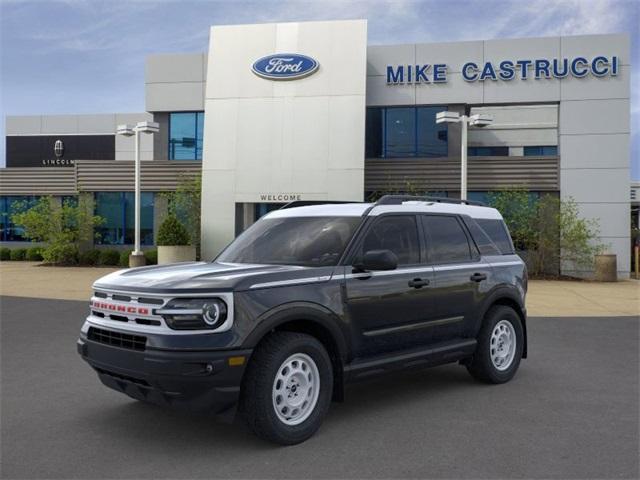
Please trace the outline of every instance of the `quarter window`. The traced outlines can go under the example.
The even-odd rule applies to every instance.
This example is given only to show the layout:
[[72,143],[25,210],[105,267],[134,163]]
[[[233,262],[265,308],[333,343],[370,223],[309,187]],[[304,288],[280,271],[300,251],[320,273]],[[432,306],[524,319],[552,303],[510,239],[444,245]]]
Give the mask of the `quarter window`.
[[360,257],[367,251],[384,249],[392,251],[398,258],[398,265],[405,265],[416,264],[420,262],[420,246],[415,217],[411,215],[404,215],[402,216],[391,216],[379,218],[368,231],[363,241]]
[[457,218],[452,216],[423,216],[423,226],[427,240],[428,254],[430,263],[439,264],[446,263],[469,262],[472,258],[471,251],[467,236]]

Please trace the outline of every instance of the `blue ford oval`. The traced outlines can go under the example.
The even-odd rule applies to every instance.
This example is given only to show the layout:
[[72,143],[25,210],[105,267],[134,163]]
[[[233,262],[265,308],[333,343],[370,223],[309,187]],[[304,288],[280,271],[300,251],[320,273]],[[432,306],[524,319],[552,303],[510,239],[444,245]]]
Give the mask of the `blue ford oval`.
[[310,57],[299,54],[284,53],[280,54],[275,54],[263,57],[253,63],[252,70],[255,74],[263,78],[274,80],[292,80],[302,78],[310,75],[317,71],[319,65],[317,61]]

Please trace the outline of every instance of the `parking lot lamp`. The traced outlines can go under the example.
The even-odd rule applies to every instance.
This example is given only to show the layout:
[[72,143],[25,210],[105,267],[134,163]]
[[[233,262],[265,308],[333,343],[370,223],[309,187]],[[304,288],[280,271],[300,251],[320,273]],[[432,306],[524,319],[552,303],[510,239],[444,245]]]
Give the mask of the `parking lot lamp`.
[[436,114],[436,123],[461,123],[462,130],[461,141],[461,177],[460,200],[467,200],[467,174],[468,132],[468,125],[479,127],[483,127],[491,124],[493,119],[488,115],[480,114],[476,114],[469,116],[460,114],[456,112],[447,111],[443,111]]
[[141,209],[140,204],[140,133],[151,134],[159,132],[159,124],[155,122],[142,121],[144,122],[138,122],[135,126],[125,125],[118,125],[116,133],[127,137],[134,136],[135,142],[134,153],[135,151],[134,174],[135,193],[134,208],[134,213],[135,217],[134,222],[134,250],[129,256],[129,267],[142,266],[146,263],[140,245],[140,213]]

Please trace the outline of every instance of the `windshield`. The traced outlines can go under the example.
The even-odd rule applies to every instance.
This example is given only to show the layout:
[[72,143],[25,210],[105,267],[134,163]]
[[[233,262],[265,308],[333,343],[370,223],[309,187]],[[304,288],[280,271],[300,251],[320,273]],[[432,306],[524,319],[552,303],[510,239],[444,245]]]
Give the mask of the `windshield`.
[[270,264],[309,266],[335,266],[361,221],[361,217],[288,217],[286,218],[263,218],[250,227],[224,250],[215,261],[233,263]]

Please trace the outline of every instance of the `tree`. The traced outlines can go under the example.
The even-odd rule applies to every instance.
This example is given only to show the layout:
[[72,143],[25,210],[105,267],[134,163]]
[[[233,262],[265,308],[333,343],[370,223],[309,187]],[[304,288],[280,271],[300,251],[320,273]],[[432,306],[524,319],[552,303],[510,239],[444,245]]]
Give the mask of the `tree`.
[[196,175],[184,175],[180,178],[175,192],[170,192],[163,194],[168,200],[169,214],[176,216],[186,229],[190,240],[190,244],[195,246],[199,255],[200,250],[201,224],[201,199],[202,183],[201,174]]
[[42,258],[46,263],[59,264],[70,264],[77,263],[80,243],[92,239],[94,229],[105,221],[100,217],[92,214],[92,206],[88,200],[82,196],[77,200],[73,199],[65,199],[61,205],[55,203],[52,197],[48,196],[40,198],[34,206],[30,207],[25,203],[17,204],[11,217],[13,223],[24,227],[24,235],[31,240],[47,243],[42,250]]
[[555,194],[545,194],[538,198],[533,198],[525,189],[511,189],[489,193],[489,204],[500,211],[510,231],[516,249],[524,253],[531,276],[539,276],[551,273],[557,274],[562,263],[567,270],[589,270],[593,268],[594,256],[603,250],[604,246],[599,241],[598,220],[580,218],[577,203],[571,198],[560,199]]

